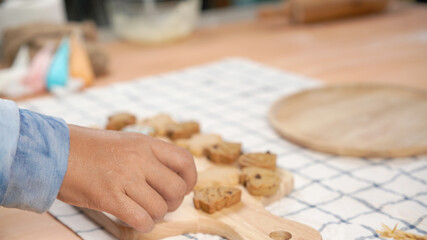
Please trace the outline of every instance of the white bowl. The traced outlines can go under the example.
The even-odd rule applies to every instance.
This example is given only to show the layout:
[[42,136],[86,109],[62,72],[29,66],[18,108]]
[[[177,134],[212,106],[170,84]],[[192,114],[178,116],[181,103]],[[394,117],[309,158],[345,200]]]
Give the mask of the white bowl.
[[134,42],[151,44],[156,43],[168,42],[185,37],[191,33],[195,27],[200,14],[200,0],[114,0],[110,0],[108,6],[111,24],[115,33],[125,39]]

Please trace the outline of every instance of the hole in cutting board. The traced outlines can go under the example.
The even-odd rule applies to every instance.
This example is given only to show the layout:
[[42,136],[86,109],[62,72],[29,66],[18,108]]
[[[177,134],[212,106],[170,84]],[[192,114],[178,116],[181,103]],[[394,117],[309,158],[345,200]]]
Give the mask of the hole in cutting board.
[[286,231],[274,231],[269,234],[269,237],[274,240],[290,240],[292,238],[292,234]]

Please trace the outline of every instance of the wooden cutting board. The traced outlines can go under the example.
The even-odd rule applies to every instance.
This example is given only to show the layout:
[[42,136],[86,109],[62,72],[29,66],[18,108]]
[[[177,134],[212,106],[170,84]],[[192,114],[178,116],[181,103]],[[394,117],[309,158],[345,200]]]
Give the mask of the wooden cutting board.
[[287,139],[297,144],[320,151],[333,154],[362,157],[402,157],[423,154],[427,154],[427,91],[401,86],[378,85],[368,84],[355,84],[351,85],[334,85],[308,90],[280,99],[272,105],[268,117],[271,124],[277,131]]
[[[175,212],[167,214],[164,220],[156,225],[152,232],[145,234],[139,233],[111,215],[88,209],[81,209],[85,214],[119,239],[131,240],[135,239],[146,240],[155,240],[172,236],[180,235],[186,233],[204,233],[222,236],[231,240],[241,240],[245,239],[250,240],[286,240],[290,239],[295,240],[322,240],[320,234],[314,229],[303,224],[292,221],[276,216],[265,210],[263,204],[268,204],[277,200],[283,197],[293,189],[293,177],[291,173],[284,170],[279,169],[277,171],[281,175],[282,183],[277,193],[271,197],[265,198],[256,198],[252,196],[242,187],[242,198],[241,202],[229,208],[226,208],[213,214],[207,214],[194,208],[193,201],[193,194],[186,196],[182,204]],[[202,185],[206,183],[211,179],[215,179],[219,183],[232,186],[238,186],[238,179],[239,169],[233,166],[229,166],[213,164],[205,158],[196,158],[195,161],[199,175],[198,184]]]

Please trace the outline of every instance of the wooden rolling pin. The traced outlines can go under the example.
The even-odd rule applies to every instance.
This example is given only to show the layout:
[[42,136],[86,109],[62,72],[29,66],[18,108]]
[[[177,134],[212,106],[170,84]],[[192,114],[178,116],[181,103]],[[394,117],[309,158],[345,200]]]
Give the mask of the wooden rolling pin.
[[262,7],[259,11],[259,18],[262,19],[280,16],[288,16],[293,23],[308,23],[324,21],[342,18],[383,11],[389,3],[389,0],[288,0],[280,7],[277,6],[273,7]]

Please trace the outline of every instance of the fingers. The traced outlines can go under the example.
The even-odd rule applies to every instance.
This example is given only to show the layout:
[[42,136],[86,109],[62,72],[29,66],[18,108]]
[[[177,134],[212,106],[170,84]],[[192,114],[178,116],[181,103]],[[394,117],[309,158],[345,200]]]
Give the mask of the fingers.
[[153,164],[146,174],[146,180],[150,186],[156,190],[161,196],[167,204],[167,211],[173,211],[177,209],[181,203],[187,192],[187,185],[185,181],[179,176],[174,172],[165,166],[160,163]]
[[154,225],[154,221],[146,210],[140,206],[134,201],[123,193],[109,199],[110,204],[106,207],[105,211],[110,213],[117,217],[132,227],[139,231],[144,233],[149,232],[153,229]]
[[190,152],[182,148],[176,146],[172,144],[160,140],[156,140],[152,145],[152,150],[154,155],[162,164],[166,166],[170,169],[175,172],[186,182],[187,188],[186,194],[187,193],[191,192],[197,180],[197,174],[195,164],[192,156]]
[[156,222],[162,219],[168,210],[168,206],[166,202],[161,195],[150,186],[144,181],[137,184],[132,184],[126,187],[126,193],[129,197],[146,210],[153,220]]

